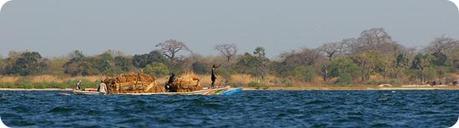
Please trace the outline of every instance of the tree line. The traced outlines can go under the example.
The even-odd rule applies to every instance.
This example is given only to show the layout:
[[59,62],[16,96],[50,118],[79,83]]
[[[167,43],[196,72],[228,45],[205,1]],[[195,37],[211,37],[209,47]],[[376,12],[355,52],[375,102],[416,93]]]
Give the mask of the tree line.
[[427,47],[420,49],[408,48],[393,40],[389,34],[382,28],[371,28],[360,33],[359,37],[354,37],[332,42],[328,42],[317,48],[301,48],[283,53],[276,59],[266,58],[266,49],[260,46],[255,48],[252,52],[239,53],[236,44],[220,44],[214,47],[221,54],[217,56],[203,56],[193,53],[184,42],[171,39],[155,45],[157,48],[148,53],[138,54],[132,56],[126,55],[121,52],[110,50],[98,55],[88,56],[78,50],[74,51],[64,58],[43,58],[40,53],[33,51],[17,52],[11,51],[7,58],[0,58],[0,75],[18,75],[22,76],[46,74],[55,75],[85,76],[92,75],[114,75],[128,72],[141,71],[157,77],[165,76],[170,73],[193,72],[199,74],[209,74],[211,65],[221,65],[218,71],[223,78],[228,78],[233,74],[248,74],[262,81],[268,76],[274,76],[286,81],[319,82],[334,84],[374,84],[389,83],[393,84],[408,83],[425,83],[431,81],[436,81],[448,83],[455,81],[459,66],[459,40],[444,36],[433,39]]

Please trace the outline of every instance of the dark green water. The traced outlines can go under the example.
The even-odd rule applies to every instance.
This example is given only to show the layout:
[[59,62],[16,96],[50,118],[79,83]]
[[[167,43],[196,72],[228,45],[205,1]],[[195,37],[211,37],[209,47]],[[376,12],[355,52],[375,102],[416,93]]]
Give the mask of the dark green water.
[[22,92],[0,91],[0,115],[6,124],[13,127],[151,127],[394,127],[413,128],[436,127],[444,128],[453,125],[459,115],[459,91],[325,91],[246,91],[242,94],[231,96],[72,96],[65,96],[58,94],[62,92]]

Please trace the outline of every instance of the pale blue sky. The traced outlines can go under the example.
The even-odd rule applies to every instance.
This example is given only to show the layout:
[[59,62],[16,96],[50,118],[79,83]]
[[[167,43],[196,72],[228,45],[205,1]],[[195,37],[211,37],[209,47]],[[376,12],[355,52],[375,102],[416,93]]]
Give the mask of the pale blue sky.
[[454,5],[446,0],[65,0],[15,0],[7,4],[0,16],[0,54],[6,57],[9,50],[31,50],[38,51],[49,57],[67,55],[71,50],[79,49],[88,54],[96,54],[109,49],[121,50],[129,54],[144,53],[154,49],[155,44],[171,38],[183,41],[196,53],[207,55],[218,53],[212,48],[218,43],[235,43],[241,48],[241,52],[250,51],[257,46],[265,46],[269,56],[273,57],[283,52],[303,47],[314,48],[326,42],[339,40],[350,37],[357,37],[362,30],[374,27],[383,27],[392,35],[393,39],[409,47],[423,47],[433,38],[444,35],[459,39],[459,14]]

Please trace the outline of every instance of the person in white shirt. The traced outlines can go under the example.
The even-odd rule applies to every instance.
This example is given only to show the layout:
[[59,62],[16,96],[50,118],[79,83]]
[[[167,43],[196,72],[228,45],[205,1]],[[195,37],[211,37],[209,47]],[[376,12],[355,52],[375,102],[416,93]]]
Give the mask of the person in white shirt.
[[99,84],[98,92],[105,94],[107,94],[107,85],[106,84],[102,82],[102,83]]

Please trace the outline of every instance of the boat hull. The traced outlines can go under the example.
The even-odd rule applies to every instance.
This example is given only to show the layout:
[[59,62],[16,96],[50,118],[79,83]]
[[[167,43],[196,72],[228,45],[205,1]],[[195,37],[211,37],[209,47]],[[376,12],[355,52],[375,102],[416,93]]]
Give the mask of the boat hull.
[[76,95],[103,95],[103,93],[95,91],[87,91],[75,90],[72,92]]
[[[240,88],[220,88],[216,89],[210,89],[202,90],[191,92],[172,92],[154,93],[123,93],[111,94],[114,95],[223,95],[227,96],[242,93],[242,89]],[[91,91],[85,91],[73,90],[74,94],[79,95],[104,95],[104,93],[97,92]]]

